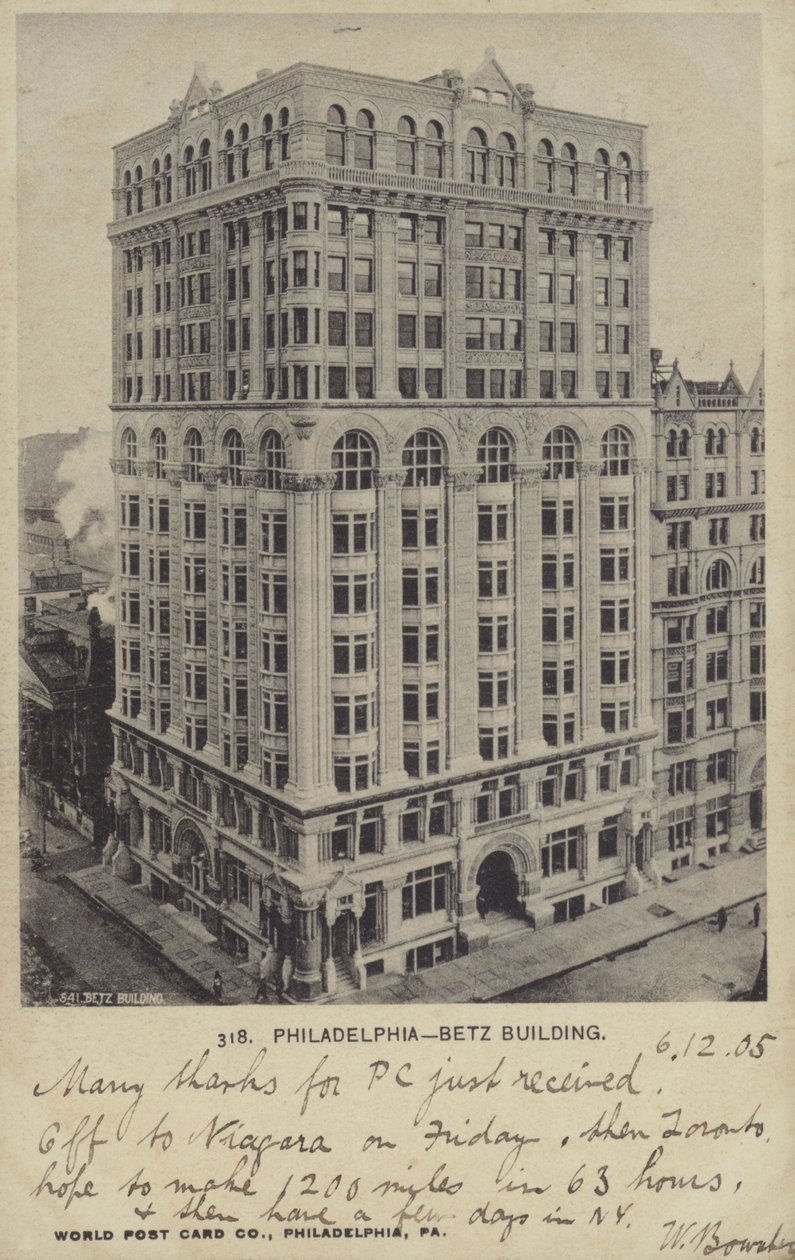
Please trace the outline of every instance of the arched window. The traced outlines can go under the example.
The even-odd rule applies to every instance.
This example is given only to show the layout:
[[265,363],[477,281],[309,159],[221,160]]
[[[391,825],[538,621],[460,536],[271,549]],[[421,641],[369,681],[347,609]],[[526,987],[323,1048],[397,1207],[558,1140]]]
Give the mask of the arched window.
[[595,158],[594,181],[594,194],[597,199],[609,200],[610,192],[610,179],[609,172],[610,160],[607,151],[601,148],[596,151]]
[[210,140],[206,138],[201,142],[200,151],[201,191],[209,191],[212,187],[212,165],[210,155]]
[[545,440],[542,451],[542,459],[544,464],[543,475],[545,479],[573,478],[575,474],[576,442],[573,432],[566,427],[560,426],[550,431]]
[[184,446],[188,465],[188,480],[195,483],[201,481],[201,470],[205,461],[205,451],[203,439],[199,431],[192,427],[186,435]]
[[241,124],[239,131],[239,143],[243,144],[248,142],[249,136],[249,124],[245,122]]
[[152,175],[154,200],[154,205],[158,207],[161,203],[160,159],[155,158],[152,163],[151,171]]
[[706,573],[706,591],[728,590],[730,587],[730,580],[731,580],[729,567],[726,560],[718,559],[711,562]]
[[152,433],[151,438],[151,445],[152,455],[155,466],[155,478],[161,481],[165,476],[164,464],[167,459],[167,441],[165,433],[161,428],[155,428]]
[[678,435],[676,429],[672,429],[667,433],[666,448],[666,456],[669,458],[675,458],[678,453]]
[[560,179],[558,191],[568,195],[575,195],[577,190],[576,169],[577,155],[576,150],[572,144],[568,143],[563,145],[561,152],[560,167]]
[[127,216],[132,215],[132,205],[131,172],[126,170],[123,176],[123,182],[125,190],[125,212]]
[[126,475],[135,475],[135,461],[137,457],[137,441],[135,433],[132,429],[128,428],[123,431],[121,442],[121,448],[123,464],[122,472]]
[[286,464],[286,459],[284,443],[282,437],[276,430],[270,429],[263,434],[260,445],[260,466],[265,475],[264,483],[266,489],[277,490],[282,489],[282,473]]
[[705,455],[715,455],[715,432],[710,426],[705,432]]
[[442,125],[434,119],[427,123],[425,130],[425,142],[423,152],[423,172],[426,177],[433,178],[442,178],[444,174],[444,150],[443,141],[444,133]]
[[332,105],[327,112],[326,124],[325,156],[327,164],[344,166],[346,159],[346,150],[345,130],[346,118],[344,110],[340,106]]
[[616,173],[616,200],[627,203],[631,202],[631,161],[627,153],[622,152],[618,154],[617,165],[618,169]]
[[690,450],[690,433],[687,428],[683,428],[680,432],[679,436],[678,455],[686,457],[689,456]]
[[539,192],[554,192],[553,174],[554,150],[550,141],[542,138],[538,143],[536,153],[536,187]]
[[363,169],[373,169],[375,152],[374,119],[371,112],[367,110],[359,110],[356,117],[356,130],[354,140],[354,166]]
[[722,428],[717,428],[715,436],[715,455],[726,455],[726,431]]
[[513,444],[506,431],[498,427],[491,427],[480,439],[477,450],[477,461],[481,468],[480,481],[490,483],[509,482],[513,455]]
[[193,146],[188,145],[184,152],[184,166],[185,196],[190,196],[195,194],[196,190],[196,169],[194,165],[194,151]]
[[765,557],[760,557],[753,563],[749,577],[749,584],[752,586],[764,586],[765,582]]
[[469,182],[482,185],[487,183],[487,162],[488,156],[486,134],[479,128],[473,128],[468,132],[466,149],[467,177]]
[[402,116],[398,121],[397,129],[396,154],[396,171],[406,174],[416,174],[416,124],[410,116]]
[[402,455],[402,462],[406,470],[405,486],[436,486],[441,483],[443,463],[443,449],[440,439],[432,430],[423,429],[412,435],[405,444]]
[[606,431],[603,437],[601,446],[602,464],[602,475],[609,476],[620,476],[627,475],[630,470],[631,441],[629,433],[622,426],[613,426]]
[[516,187],[516,143],[513,137],[507,133],[500,133],[497,138],[495,159],[496,169],[496,181],[498,185],[508,187]]
[[280,145],[280,155],[282,161],[287,161],[289,157],[289,111],[285,106],[279,111]]
[[164,200],[166,204],[170,203],[172,199],[172,177],[171,173],[172,167],[172,159],[170,154],[166,154],[163,160],[163,169],[164,173],[163,182]]
[[631,442],[629,433],[619,425],[615,425],[608,429],[602,439],[602,476],[626,476],[630,469]]
[[269,171],[273,166],[273,118],[270,113],[266,113],[263,118],[262,125],[262,132],[264,139],[264,168]]
[[225,152],[223,155],[223,163],[225,171],[225,179],[227,184],[232,184],[235,180],[235,166],[234,135],[232,130],[228,129],[225,134],[224,138]]
[[764,453],[765,445],[764,430],[754,426],[751,431],[751,443],[750,448],[752,454],[759,454]]
[[227,431],[223,439],[223,448],[225,456],[225,463],[228,470],[229,485],[238,486],[242,485],[242,470],[245,459],[245,447],[240,433],[234,428]]
[[373,472],[375,465],[375,450],[370,438],[363,431],[352,429],[343,434],[336,443],[332,452],[332,469],[336,470],[335,490],[349,490],[370,489],[373,484]]
[[140,165],[135,168],[135,188],[136,212],[140,213],[143,209],[143,171]]

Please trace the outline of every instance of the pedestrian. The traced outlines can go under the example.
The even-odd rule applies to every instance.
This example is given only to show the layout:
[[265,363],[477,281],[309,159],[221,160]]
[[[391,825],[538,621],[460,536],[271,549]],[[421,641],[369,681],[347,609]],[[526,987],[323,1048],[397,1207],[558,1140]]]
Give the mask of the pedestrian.
[[728,922],[728,917],[726,909],[722,906],[719,910],[717,916],[717,924],[719,933],[722,933]]
[[753,910],[753,925],[756,929],[759,925],[761,916],[761,906],[758,900],[754,905]]
[[216,1002],[220,1004],[222,1001],[222,990],[223,986],[221,976],[218,970],[216,970],[214,976],[212,984],[213,994]]
[[268,1004],[269,1000],[267,994],[267,982],[264,976],[259,979],[259,980],[255,998],[255,1003],[261,1003]]
[[481,920],[485,920],[486,914],[486,900],[482,891],[478,891],[476,898],[476,908]]

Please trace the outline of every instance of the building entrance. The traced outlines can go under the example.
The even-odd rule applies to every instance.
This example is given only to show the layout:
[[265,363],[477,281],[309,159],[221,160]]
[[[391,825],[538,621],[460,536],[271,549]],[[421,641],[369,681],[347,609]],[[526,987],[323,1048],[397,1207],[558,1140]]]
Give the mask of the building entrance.
[[638,870],[642,870],[644,865],[644,835],[642,831],[641,834],[637,835],[634,840],[635,858],[635,864]]
[[332,953],[334,957],[348,959],[353,954],[355,947],[355,922],[352,913],[344,910],[337,918],[332,929]]
[[758,830],[764,826],[764,793],[763,789],[753,789],[750,794],[749,808],[750,816],[750,823],[752,830]]
[[495,851],[488,855],[481,864],[477,876],[478,891],[477,902],[479,912],[483,918],[490,911],[519,916],[522,911],[517,899],[519,891],[518,879],[511,857],[505,851]]

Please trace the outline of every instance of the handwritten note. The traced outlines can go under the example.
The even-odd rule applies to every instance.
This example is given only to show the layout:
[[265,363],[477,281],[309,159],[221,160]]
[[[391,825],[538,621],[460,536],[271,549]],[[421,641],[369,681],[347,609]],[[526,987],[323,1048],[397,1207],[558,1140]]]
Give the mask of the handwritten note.
[[601,1024],[503,1022],[288,1025],[282,1012],[254,1012],[246,1027],[199,1034],[136,1071],[135,1045],[123,1041],[112,1057],[85,1044],[76,1055],[52,1052],[31,1078],[22,1106],[29,1126],[19,1191],[36,1215],[39,1255],[82,1254],[90,1242],[105,1256],[173,1254],[235,1257],[340,1255],[461,1256],[594,1255],[795,1256],[795,1220],[788,1202],[768,1196],[772,1155],[787,1125],[771,1098],[770,1081],[787,1066],[781,1037],[765,1028],[736,1032],[737,1020],[693,1023],[685,1032],[649,1018],[633,1044],[611,1045],[609,1020]]

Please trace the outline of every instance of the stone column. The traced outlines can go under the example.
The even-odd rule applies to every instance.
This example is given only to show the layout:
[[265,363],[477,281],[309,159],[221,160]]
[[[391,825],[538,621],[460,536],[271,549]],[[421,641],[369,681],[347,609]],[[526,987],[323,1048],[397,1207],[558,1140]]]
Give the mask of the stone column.
[[[248,400],[258,402],[264,400],[264,339],[263,316],[265,299],[264,290],[264,224],[261,213],[249,218],[251,291],[250,310],[250,349],[249,353],[250,381]],[[242,327],[240,333],[242,345]]]
[[600,622],[600,563],[599,492],[601,465],[599,461],[587,461],[579,465],[578,501],[579,505],[579,612],[580,666],[580,712],[582,742],[598,741],[603,736],[600,711],[600,641],[598,633]]
[[330,712],[330,522],[329,497],[335,481],[335,474],[283,474],[282,482],[286,495],[288,526],[288,621],[291,649],[289,657],[289,776],[285,789],[304,803],[323,796],[332,788]]
[[218,628],[218,523],[217,490],[219,478],[219,469],[205,467],[202,473],[202,481],[205,488],[206,516],[206,572],[207,576],[205,602],[207,629],[207,661],[208,665],[207,688],[208,703],[207,707],[208,731],[205,753],[220,763],[220,706],[218,662],[220,658]]
[[516,488],[515,505],[515,542],[516,642],[514,646],[516,675],[516,751],[519,756],[528,757],[542,753],[546,746],[542,737],[541,649],[541,584],[539,539],[542,466],[515,467],[514,474]]
[[141,245],[143,264],[141,279],[143,294],[143,316],[136,321],[136,328],[142,330],[142,339],[143,359],[136,366],[142,377],[143,388],[141,402],[150,406],[154,401],[153,312],[154,304],[153,281],[153,246],[151,242]]
[[651,696],[651,586],[650,523],[651,482],[653,461],[649,459],[634,459],[632,463],[633,485],[634,543],[635,641],[634,645],[635,709],[635,724],[639,727],[650,726],[652,721]]
[[[379,400],[400,400],[400,395],[397,386],[397,362],[396,355],[397,333],[397,217],[393,212],[375,209],[375,235],[374,250],[376,281],[375,311],[377,334],[377,345],[375,393]],[[349,274],[349,284],[353,279]]]
[[[181,489],[183,471],[180,465],[166,468],[166,472],[169,488],[169,549],[170,555],[169,572],[170,636],[169,646],[171,683],[170,692],[171,711],[169,733],[178,738],[184,738],[183,707],[183,665],[182,580],[181,515],[182,510]],[[158,558],[156,553],[155,562],[157,567]]]
[[295,939],[294,970],[291,977],[290,988],[292,994],[297,1000],[306,1001],[316,998],[322,991],[321,970],[321,944],[318,905],[316,901],[296,902],[294,908],[295,930]]
[[264,474],[247,468],[242,475],[243,483],[246,488],[247,537],[246,552],[248,589],[251,593],[247,608],[247,685],[249,698],[248,711],[248,762],[245,772],[257,783],[261,782],[260,719],[260,694],[258,665],[259,643],[259,557],[258,548],[259,534],[258,487],[264,480]]
[[475,529],[475,488],[480,476],[479,468],[446,471],[446,507],[450,544],[447,571],[446,673],[447,683],[447,737],[448,769],[458,771],[475,767],[480,764],[477,741],[477,575]]
[[461,108],[465,93],[465,84],[462,76],[457,73],[451,80],[451,86],[453,90],[452,111],[452,181],[461,181],[463,177],[463,122]]
[[[577,318],[576,322],[577,348],[577,370],[578,374],[577,393],[580,398],[591,401],[596,398],[594,343],[593,235],[580,231],[577,235]],[[611,390],[614,390],[615,381],[611,378]],[[611,348],[613,343],[613,335],[611,330]]]
[[402,762],[401,687],[401,628],[402,624],[400,487],[406,477],[403,469],[376,471],[377,503],[376,523],[378,552],[377,563],[378,605],[377,640],[378,662],[378,777],[380,786],[406,781],[407,777]]
[[[211,297],[213,301],[213,316],[211,332],[212,353],[211,357],[212,385],[211,393],[215,399],[224,399],[226,394],[225,348],[226,290],[226,249],[224,235],[224,224],[219,211],[211,210],[208,215],[210,224],[213,267],[211,274]],[[179,348],[177,344],[171,348],[177,353]]]

